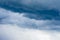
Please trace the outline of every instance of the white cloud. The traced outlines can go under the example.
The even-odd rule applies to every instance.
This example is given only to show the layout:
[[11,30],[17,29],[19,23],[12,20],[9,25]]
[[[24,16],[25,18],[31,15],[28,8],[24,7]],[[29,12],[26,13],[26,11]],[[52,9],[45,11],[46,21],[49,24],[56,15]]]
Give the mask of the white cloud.
[[16,25],[14,25],[6,24],[8,25],[4,24],[0,24],[0,40],[2,39],[5,40],[60,40],[60,32],[53,31],[49,31],[39,30],[32,29],[22,28]]
[[[6,24],[8,25],[0,25],[0,31],[1,29],[0,34],[1,36],[0,37],[3,36],[2,38],[4,39],[5,38],[6,40],[5,36],[6,36],[8,40],[46,40],[50,40],[51,36],[48,32],[37,30],[31,29],[27,29],[21,28],[15,25],[10,25]],[[9,38],[10,39],[8,39],[8,38]]]

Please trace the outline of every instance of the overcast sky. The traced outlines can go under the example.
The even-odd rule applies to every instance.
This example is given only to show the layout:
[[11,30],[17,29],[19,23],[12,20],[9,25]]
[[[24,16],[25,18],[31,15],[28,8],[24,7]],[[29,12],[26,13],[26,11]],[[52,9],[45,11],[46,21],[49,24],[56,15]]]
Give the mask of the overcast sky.
[[0,0],[0,40],[60,40],[60,4],[59,6],[60,1],[58,0]]

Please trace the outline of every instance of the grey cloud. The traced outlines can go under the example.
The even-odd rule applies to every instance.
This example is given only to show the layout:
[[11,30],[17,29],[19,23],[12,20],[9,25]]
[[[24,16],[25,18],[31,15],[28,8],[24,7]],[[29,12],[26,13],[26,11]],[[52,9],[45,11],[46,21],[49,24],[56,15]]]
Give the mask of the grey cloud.
[[0,8],[0,40],[60,40],[59,36],[60,38],[60,21],[54,20],[40,20],[32,19],[25,17],[24,18],[24,13],[19,14],[19,13],[14,12],[4,9]]
[[[20,26],[21,27],[22,26],[24,28],[29,28],[42,30],[58,30],[56,31],[60,30],[60,21],[54,20],[38,20],[32,19],[25,17],[24,18],[24,13],[21,14],[10,11],[4,9],[0,9],[0,14],[1,16],[0,17],[1,21],[0,19],[0,24],[10,24],[15,25],[13,24]],[[6,17],[7,18],[2,18],[4,17]],[[4,16],[4,15],[5,15],[6,16]],[[2,17],[2,16],[3,16],[3,17]]]

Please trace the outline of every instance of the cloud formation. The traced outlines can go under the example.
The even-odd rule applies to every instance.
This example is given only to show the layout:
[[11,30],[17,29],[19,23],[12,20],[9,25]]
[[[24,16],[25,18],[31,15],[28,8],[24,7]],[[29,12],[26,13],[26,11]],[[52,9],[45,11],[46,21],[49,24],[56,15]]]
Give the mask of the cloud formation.
[[60,28],[60,21],[52,20],[38,20],[32,19],[25,17],[24,18],[24,13],[22,14],[9,11],[1,8],[0,11],[1,9],[0,13],[1,17],[0,15],[0,24],[15,24],[19,26],[21,26],[27,28],[42,29],[47,30],[45,29],[52,30],[59,30]]
[[[27,13],[27,14],[29,14],[27,15],[29,18],[38,19],[40,20],[41,19],[45,20],[46,19],[52,20],[53,18],[54,20],[60,20],[60,1],[59,0],[5,0],[5,1],[4,0],[0,0],[0,7],[7,9],[7,10],[11,10],[11,11],[20,12],[21,13],[21,12],[25,12],[25,14]],[[34,14],[35,16],[33,16]],[[29,15],[29,16],[28,15]],[[32,15],[32,16],[31,16]],[[39,17],[39,18],[38,18]]]
[[[59,36],[60,38],[60,32],[57,32],[60,30],[59,26],[60,28],[60,21],[52,20],[38,20],[32,19],[25,17],[24,18],[24,13],[21,14],[17,12],[18,13],[10,11],[9,11],[5,9],[1,8],[0,9],[0,40],[55,40],[60,39]],[[45,31],[44,32],[44,30],[45,30]],[[47,30],[48,30],[48,31],[47,32]],[[55,32],[55,30],[56,30],[56,31]]]
[[[0,8],[1,6],[0,11],[0,40],[60,40],[60,0],[0,0]],[[44,20],[47,19],[49,20]],[[37,19],[39,20],[36,20]]]

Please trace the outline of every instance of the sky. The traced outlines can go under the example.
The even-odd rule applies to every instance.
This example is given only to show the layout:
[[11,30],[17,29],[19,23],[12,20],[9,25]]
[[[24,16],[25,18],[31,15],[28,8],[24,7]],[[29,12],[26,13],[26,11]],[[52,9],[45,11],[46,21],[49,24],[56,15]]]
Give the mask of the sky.
[[[60,10],[60,0],[56,1],[58,0],[0,0],[0,7],[3,8],[4,8],[11,11],[23,13],[24,11],[24,14],[30,18],[32,18],[40,20],[41,19],[46,20],[47,19],[52,20],[52,19],[56,20],[60,20],[60,12],[59,14]],[[27,13],[27,14],[26,15],[26,13]],[[29,15],[31,16],[28,16]],[[34,15],[34,16],[33,17],[33,15]],[[39,18],[38,19],[38,17],[39,17]]]
[[59,6],[60,0],[0,0],[0,40],[60,40],[60,4]]

